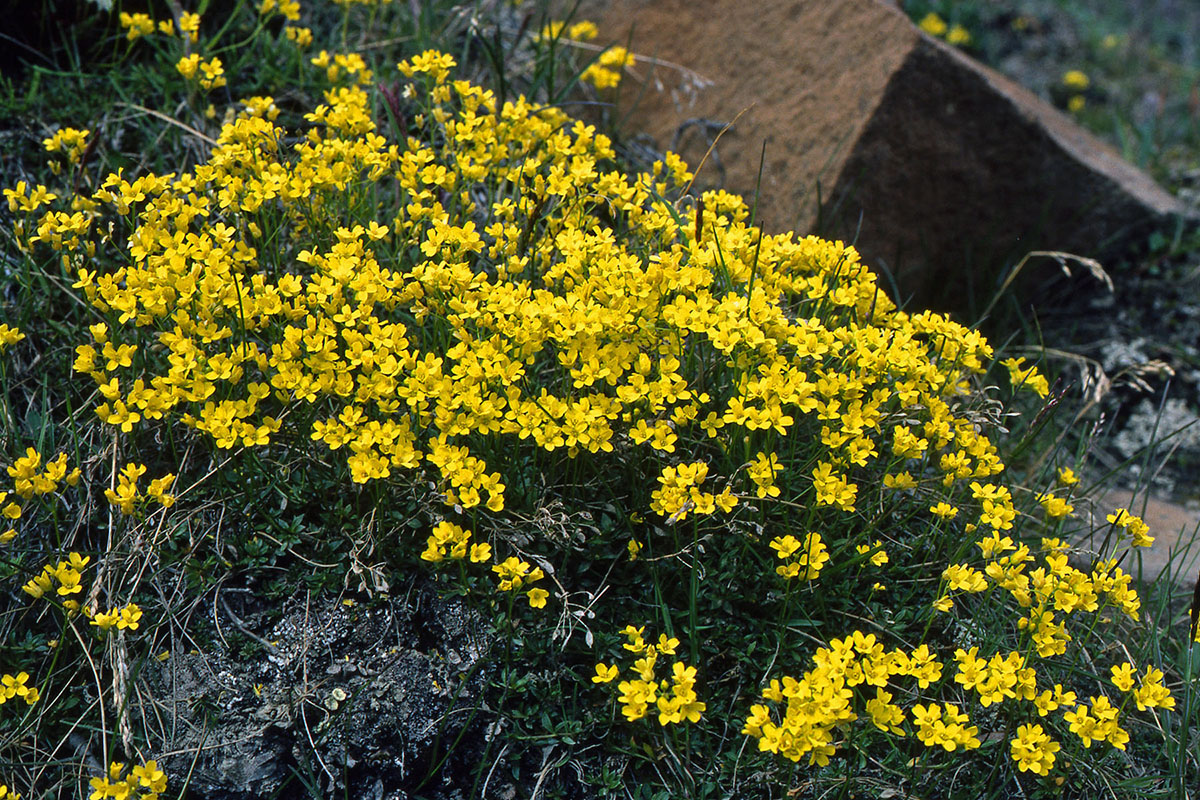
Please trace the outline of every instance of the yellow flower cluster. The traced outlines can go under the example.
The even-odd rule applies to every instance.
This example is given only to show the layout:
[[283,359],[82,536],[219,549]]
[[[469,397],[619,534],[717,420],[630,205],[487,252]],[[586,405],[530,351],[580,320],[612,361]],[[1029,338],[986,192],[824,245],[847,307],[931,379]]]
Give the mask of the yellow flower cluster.
[[0,677],[0,706],[10,700],[18,697],[25,701],[27,705],[34,705],[40,698],[39,690],[34,686],[29,686],[30,675],[26,672],[22,671],[15,675],[5,674]]
[[298,47],[303,48],[311,45],[314,39],[313,34],[311,29],[307,27],[289,26],[285,26],[284,31],[286,39],[294,43]]
[[[616,87],[622,79],[624,69],[635,64],[635,56],[622,46],[612,46],[601,51],[579,76],[579,80],[592,85],[598,89],[608,89]],[[591,41],[599,35],[599,30],[593,22],[585,20],[568,25],[563,21],[556,20],[547,24],[541,29],[539,39],[544,42],[557,41],[563,38],[574,43]],[[594,45],[588,48],[596,49]]]
[[978,727],[969,724],[969,717],[954,704],[946,702],[940,706],[935,703],[913,705],[912,709],[913,721],[919,740],[928,747],[941,746],[945,751],[952,752],[961,747],[966,750],[979,748],[981,742],[977,737]]
[[128,515],[133,514],[139,505],[143,505],[151,500],[156,502],[166,509],[174,505],[175,497],[166,491],[175,480],[176,475],[170,474],[151,480],[143,495],[136,484],[147,468],[143,465],[129,462],[121,470],[118,476],[118,484],[115,490],[111,488],[105,490],[105,496],[109,503],[120,509],[121,513]]
[[[13,480],[13,487],[16,494],[25,500],[34,496],[50,494],[58,490],[60,482],[74,487],[78,482],[81,474],[78,467],[67,474],[67,458],[64,452],[39,470],[42,464],[42,456],[33,446],[26,449],[26,455],[15,460],[13,464],[7,468],[7,473]],[[19,513],[14,517],[9,517],[14,519],[20,517]]]
[[1060,497],[1052,493],[1042,493],[1037,496],[1037,500],[1044,510],[1047,516],[1052,519],[1059,519],[1070,515],[1074,512],[1074,507],[1067,498]]
[[[52,136],[43,140],[43,147],[47,152],[64,154],[69,164],[79,164],[88,146],[87,138],[90,134],[90,130],[63,127]],[[61,168],[59,161],[51,161],[50,166],[53,173],[58,174]]]
[[21,800],[21,795],[13,790],[9,789],[7,785],[0,783],[0,800]]
[[590,41],[596,38],[599,34],[598,28],[593,22],[585,20],[568,25],[563,21],[556,20],[549,23],[541,28],[540,38],[544,40],[555,39],[565,36],[568,40]]
[[1145,673],[1139,677],[1133,664],[1127,663],[1120,665],[1115,665],[1111,668],[1112,676],[1111,681],[1121,692],[1131,693],[1140,712],[1150,708],[1162,708],[1171,709],[1175,708],[1175,701],[1168,688],[1162,684],[1163,673],[1155,667],[1147,667]]
[[1107,696],[1101,695],[1090,697],[1091,705],[1080,704],[1074,710],[1064,713],[1064,719],[1070,726],[1070,731],[1077,735],[1085,748],[1089,748],[1094,741],[1106,741],[1117,749],[1125,750],[1130,735],[1118,725],[1119,709],[1113,706]]
[[[287,151],[288,132],[271,122],[271,98],[255,98],[223,129],[207,162],[180,176],[107,176],[92,201],[135,224],[127,239],[132,262],[105,275],[81,268],[76,287],[122,331],[93,330],[94,342],[77,348],[76,369],[94,378],[105,399],[96,412],[125,433],[173,413],[223,447],[266,447],[280,430],[283,409],[298,403],[335,407],[312,425],[311,438],[346,452],[353,480],[365,482],[427,465],[438,471],[446,504],[502,510],[504,483],[472,450],[474,437],[503,437],[574,455],[610,451],[623,438],[669,456],[682,439],[715,439],[724,447],[762,431],[787,434],[814,414],[827,455],[812,472],[816,502],[851,513],[860,491],[851,474],[889,450],[914,460],[936,454],[949,480],[987,477],[1002,469],[991,445],[949,405],[992,354],[982,337],[935,314],[897,313],[849,247],[813,238],[757,236],[742,200],[720,192],[706,193],[698,227],[688,224],[661,196],[692,176],[670,155],[652,174],[630,177],[597,167],[612,155],[608,140],[552,109],[538,109],[519,98],[499,107],[491,93],[449,77],[454,59],[431,51],[398,65],[434,102],[417,124],[441,129],[434,145],[412,138],[402,152],[375,134],[367,95],[357,86],[332,89],[308,118],[315,125]],[[703,492],[695,462],[664,468],[654,510],[666,517],[735,506],[733,491]],[[403,200],[389,224],[343,226],[327,215],[393,182]],[[691,387],[682,366],[697,346],[727,366],[731,389],[716,397]],[[760,451],[748,469],[753,491],[770,499],[787,464],[776,452]],[[592,226],[584,198],[600,192],[632,230],[626,241]],[[47,244],[68,249],[81,237],[45,214]],[[480,206],[464,183],[511,186],[488,206]],[[266,226],[280,226],[285,258],[258,249]],[[317,228],[328,231],[332,244],[308,249],[287,242]],[[633,248],[645,239],[670,243],[647,257]],[[819,318],[789,311],[816,303],[826,309]],[[883,427],[880,421],[902,410],[908,423]],[[391,268],[397,249],[421,256]],[[149,350],[138,328],[156,332]]]
[[770,542],[770,546],[776,553],[777,558],[785,562],[776,567],[776,573],[787,580],[798,578],[804,581],[811,581],[816,579],[830,558],[827,548],[819,533],[807,533],[802,542],[790,534],[780,537],[776,537]]
[[182,57],[176,64],[176,69],[187,81],[196,81],[201,88],[206,91],[225,86],[224,68],[220,59],[215,57],[206,61],[202,60],[200,55],[195,53]]
[[151,35],[155,30],[155,24],[153,19],[145,13],[133,13],[121,12],[118,17],[120,26],[126,30],[126,37],[129,41],[133,41],[141,37]]
[[[1067,553],[1058,540],[1043,539],[1043,564],[1030,569],[1036,559],[1026,544],[1016,545],[1010,537],[994,533],[976,542],[986,562],[982,571],[967,564],[952,564],[945,569],[942,577],[951,592],[980,593],[994,586],[1007,592],[1025,612],[1017,626],[1029,636],[1039,656],[1044,658],[1065,653],[1067,644],[1072,639],[1063,618],[1077,612],[1096,612],[1103,606],[1113,606],[1136,620],[1141,601],[1132,586],[1132,577],[1116,566],[1116,559],[1101,559],[1089,574],[1069,566]],[[935,604],[940,611],[949,611],[953,606],[953,596],[945,592]]]
[[776,483],[776,478],[782,471],[782,466],[777,456],[773,453],[758,453],[748,465],[747,470],[748,475],[754,483],[756,495],[761,499],[780,496],[780,490]]
[[[167,19],[156,22],[148,15],[144,13],[133,13],[121,12],[118,17],[119,24],[126,32],[126,39],[131,42],[139,38],[153,34],[155,30],[167,36],[175,36],[175,23],[173,19]],[[200,18],[196,13],[183,12],[180,18],[181,28],[187,35],[188,40],[193,43],[197,41]]]
[[[660,664],[659,655],[675,656],[680,640],[661,634],[657,643],[646,642],[644,638],[645,626],[637,628],[629,624],[622,632],[628,640],[622,647],[638,657],[630,667],[637,677],[619,682],[618,691],[624,717],[631,722],[646,717],[652,709],[657,712],[659,725],[664,726],[686,722],[698,723],[707,705],[700,701],[695,690],[697,669],[677,659],[670,664],[670,679],[656,677],[656,667]],[[619,676],[620,670],[617,666],[597,663],[593,683],[609,683]]]
[[950,26],[937,12],[930,11],[919,21],[918,26],[921,30],[930,35],[939,38],[944,38],[949,44],[957,46],[965,46],[972,41],[969,31],[957,22]]
[[[198,13],[188,12],[182,12],[179,18],[179,27],[182,34],[186,34],[186,38],[192,43],[198,42],[199,29],[201,22],[201,17]],[[164,33],[171,34],[171,29],[169,21],[164,23],[159,22],[160,28]]]
[[[517,592],[524,586],[539,581],[546,576],[541,567],[536,567],[514,556],[510,556],[503,562],[493,565],[492,570],[497,576],[498,590],[504,592]],[[534,608],[543,608],[549,596],[548,591],[539,587],[528,588],[526,595],[529,605]]]
[[[988,590],[1021,610],[1022,649],[988,656],[959,649],[956,682],[984,707],[1014,699],[1045,715],[1075,701],[1061,686],[1038,693],[1031,659],[1065,653],[1068,615],[1111,606],[1135,615],[1139,600],[1112,560],[1081,573],[1054,547],[1039,559],[1009,536],[1018,516],[1010,489],[987,480],[1004,471],[995,447],[961,409],[994,355],[982,336],[936,314],[897,311],[851,247],[810,237],[768,236],[749,225],[746,203],[721,191],[668,202],[693,176],[674,155],[639,176],[613,171],[611,141],[559,112],[451,79],[454,59],[432,50],[399,64],[416,134],[393,144],[377,128],[366,86],[373,79],[361,58],[323,51],[311,62],[333,86],[296,131],[281,126],[271,97],[246,98],[223,127],[206,161],[177,175],[107,176],[81,207],[37,215],[35,241],[75,260],[78,288],[105,319],[76,350],[75,368],[99,387],[99,419],[126,434],[177,418],[221,448],[290,447],[306,439],[343,454],[351,480],[361,484],[403,473],[429,481],[448,506],[496,514],[505,510],[505,477],[481,456],[527,449],[573,458],[623,449],[646,457],[658,474],[649,508],[668,522],[732,511],[742,497],[795,505],[830,518],[875,505],[878,475],[890,492],[914,492],[938,529],[976,533],[982,564],[952,564],[941,574],[948,591],[973,595]],[[875,637],[856,632],[817,651],[811,672],[771,682],[744,726],[763,750],[824,765],[837,749],[835,731],[865,715],[876,729],[949,750],[979,747],[978,730],[954,703],[920,697],[897,703],[893,678],[908,676],[922,691],[940,680],[943,667],[928,646],[887,652]],[[663,636],[655,646],[630,625],[626,648],[639,656],[618,697],[629,721],[657,712],[662,725],[698,720],[705,709],[695,693],[696,668],[675,660],[666,679],[655,673],[679,643]],[[785,579],[815,580],[842,543],[812,533],[771,539]],[[457,524],[442,520],[428,534],[423,560],[492,561],[491,547]],[[524,592],[531,607],[546,606],[543,570],[514,556],[492,566],[500,592]],[[1019,769],[1041,773],[1053,766],[1053,747],[1039,726],[1024,726],[1011,744]],[[45,570],[24,588],[33,596],[78,594],[83,558]],[[1115,717],[1097,700],[1070,719],[1074,729],[1116,743]],[[127,464],[107,499],[127,514],[136,508],[144,466]],[[36,214],[58,197],[23,183],[5,193],[13,213]],[[1020,359],[1007,360],[1011,382],[1046,396],[1048,382]],[[223,81],[221,64],[190,56],[178,68],[190,80]],[[93,615],[96,627],[135,628],[141,610],[132,605]],[[121,250],[121,266],[107,272],[82,259],[97,244]],[[1149,671],[1138,704],[1154,708],[1174,701]],[[1046,493],[1041,502],[1050,518],[1070,514],[1068,500]],[[855,549],[877,567],[889,561],[879,540]],[[146,495],[169,506],[171,475],[153,482]],[[54,477],[38,463],[20,465],[23,480]],[[598,663],[595,682],[615,681],[621,670]],[[618,79],[629,55],[615,49],[608,65]],[[617,226],[598,223],[597,203]],[[1132,521],[1112,519],[1138,540]]]
[[[651,510],[667,518],[672,522],[683,521],[691,512],[700,515],[714,514],[718,507],[727,513],[737,504],[737,498],[732,495],[728,486],[715,495],[701,490],[699,486],[708,476],[708,466],[704,461],[665,467],[658,479],[660,487],[652,493]],[[631,431],[631,438],[637,441],[635,432]]]
[[1122,534],[1126,534],[1131,537],[1131,545],[1135,547],[1148,547],[1153,544],[1155,537],[1149,535],[1149,527],[1140,517],[1130,514],[1125,508],[1119,508],[1112,514],[1106,515],[1106,520],[1120,530]]
[[[885,688],[894,676],[914,677],[921,690],[940,680],[943,668],[925,644],[908,653],[898,648],[888,652],[874,635],[856,631],[844,639],[835,639],[813,655],[814,668],[798,680],[789,676],[772,680],[761,696],[777,707],[783,706],[782,714],[775,718],[769,705],[753,705],[742,732],[757,739],[760,750],[776,753],[797,762],[807,755],[811,764],[825,765],[836,752],[835,730],[860,718],[854,710],[855,687],[868,686],[876,690],[864,707],[873,724],[881,730],[904,735],[901,725],[906,715]],[[920,739],[928,745],[978,747],[973,726],[966,726],[966,716],[947,704],[944,720],[941,708],[931,704],[927,707],[917,706],[913,709]]]
[[311,59],[311,63],[326,70],[327,77],[331,84],[339,81],[343,74],[350,76],[357,85],[364,86],[372,85],[373,73],[368,69],[362,56],[356,53],[340,54],[331,54],[322,49],[319,54]]
[[952,564],[943,571],[942,577],[951,591],[970,593],[984,592],[988,587],[986,577],[982,572],[964,564]]
[[848,512],[854,512],[858,489],[857,484],[851,482],[843,475],[836,473],[832,464],[823,461],[813,471],[813,484],[818,504],[836,506],[842,510]]
[[73,612],[79,608],[78,601],[72,596],[82,592],[82,572],[90,562],[90,558],[71,551],[66,561],[59,561],[55,567],[44,566],[42,572],[29,581],[22,587],[25,592],[35,599],[41,598],[53,588],[59,597],[64,598],[63,605]]
[[1044,776],[1048,774],[1056,759],[1056,754],[1061,748],[1060,744],[1052,739],[1039,724],[1026,724],[1018,727],[1017,734],[1011,742],[1010,749],[1011,755],[1021,772],[1031,771],[1035,774]]
[[487,562],[491,557],[491,546],[487,543],[471,543],[471,531],[444,520],[435,525],[427,541],[427,546],[420,558],[435,564],[446,559],[459,560],[468,559],[473,563]]
[[[0,520],[14,522],[20,519],[24,512],[21,502],[11,497],[13,493],[22,501],[56,492],[62,483],[72,487],[78,484],[81,474],[78,467],[67,473],[67,458],[65,452],[42,466],[42,455],[34,448],[28,447],[25,455],[17,459],[7,469],[7,474],[13,479],[13,492],[0,491]],[[0,545],[7,545],[19,535],[13,526],[0,533]]]
[[1026,666],[1026,660],[1020,653],[1011,652],[1004,656],[997,654],[986,660],[978,656],[978,647],[972,647],[968,652],[959,647],[954,656],[959,665],[955,681],[965,688],[976,692],[983,707],[1002,702],[1007,698],[1034,700],[1037,695],[1036,676],[1033,668]]
[[[498,472],[486,473],[486,465],[482,460],[470,455],[468,448],[447,444],[445,436],[439,436],[431,442],[426,460],[438,469],[442,477],[440,488],[447,504],[473,509],[482,502],[481,491],[486,492],[488,498],[485,506],[489,511],[498,512],[503,509],[505,487]],[[416,460],[414,452],[404,465],[415,465]],[[356,464],[351,460],[350,466],[353,473]],[[380,469],[387,469],[387,464],[380,463]],[[396,458],[394,451],[390,456],[393,463]]]
[[109,797],[118,800],[157,800],[167,790],[167,780],[165,774],[153,759],[142,765],[134,765],[125,776],[126,764],[112,761],[106,774],[100,777],[92,777],[89,782],[92,792],[89,796],[89,800],[104,800]]
[[624,69],[636,63],[634,55],[621,46],[613,46],[603,51],[592,64],[587,67],[580,76],[581,81],[592,84],[598,89],[608,89],[616,87],[621,81]]
[[96,612],[92,614],[91,625],[98,627],[103,631],[107,631],[115,627],[119,630],[137,630],[143,613],[139,606],[132,602],[121,608],[114,608],[106,612]]
[[3,194],[7,200],[10,211],[34,212],[44,205],[58,199],[58,195],[49,191],[44,185],[37,184],[31,191],[26,181],[18,181],[15,187],[3,189]]
[[298,21],[300,17],[301,6],[297,0],[262,0],[259,9],[259,15],[266,16],[276,13],[280,13],[287,21]]
[[1041,397],[1046,397],[1049,392],[1049,385],[1047,379],[1038,373],[1035,366],[1024,367],[1025,358],[1008,358],[1001,363],[1007,369],[1011,385],[1016,389],[1026,389],[1035,393]]

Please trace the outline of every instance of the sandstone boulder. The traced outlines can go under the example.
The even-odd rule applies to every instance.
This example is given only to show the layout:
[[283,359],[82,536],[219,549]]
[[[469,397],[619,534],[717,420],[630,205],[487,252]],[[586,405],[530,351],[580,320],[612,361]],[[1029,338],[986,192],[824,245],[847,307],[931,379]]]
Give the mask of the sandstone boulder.
[[[723,123],[737,121],[715,146],[720,160],[709,159],[700,178],[749,197],[758,189],[758,220],[770,231],[814,232],[854,241],[870,263],[894,276],[901,294],[922,305],[963,310],[994,292],[1000,270],[1031,250],[1049,248],[1102,258],[1129,239],[1184,212],[1178,201],[1063,114],[994,71],[921,32],[899,9],[881,0],[757,0],[752,4],[730,0],[593,0],[582,12],[599,22],[603,36],[651,59],[638,63],[619,100],[637,127],[697,165]],[[689,84],[689,69],[709,82],[697,92],[678,91]]]

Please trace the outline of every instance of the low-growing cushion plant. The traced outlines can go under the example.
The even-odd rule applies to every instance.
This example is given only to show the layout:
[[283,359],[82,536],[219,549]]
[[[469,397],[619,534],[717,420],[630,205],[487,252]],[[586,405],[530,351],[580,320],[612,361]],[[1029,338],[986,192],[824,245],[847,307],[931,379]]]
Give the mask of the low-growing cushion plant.
[[[129,682],[169,654],[159,632],[223,570],[277,569],[282,552],[306,552],[269,591],[335,591],[356,561],[337,545],[365,517],[384,558],[373,592],[417,569],[472,605],[494,632],[495,691],[479,719],[492,730],[474,773],[447,777],[462,794],[484,794],[493,752],[561,747],[568,757],[533,790],[575,796],[1000,796],[1168,794],[1190,778],[1173,711],[1181,702],[1145,646],[1140,600],[1121,559],[1152,540],[1140,518],[1115,510],[1102,552],[1072,554],[1064,537],[1077,526],[1074,459],[1009,484],[1002,455],[1011,436],[996,384],[1046,398],[1048,381],[1022,359],[999,360],[982,335],[935,313],[899,311],[849,245],[808,236],[764,234],[741,197],[694,188],[688,166],[669,153],[646,174],[623,171],[610,138],[540,98],[494,91],[459,77],[457,59],[433,48],[383,66],[347,45],[348,5],[340,26],[299,28],[300,7],[266,2],[249,35],[307,54],[295,63],[324,96],[309,105],[281,99],[286,87],[233,98],[228,83],[257,85],[252,62],[227,70],[199,18],[120,15],[128,40],[151,39],[164,82],[197,124],[161,123],[180,144],[173,169],[89,173],[95,132],[67,126],[45,140],[56,176],[6,187],[25,288],[55,293],[69,314],[0,327],[5,467],[0,578],[13,605],[4,611],[0,696],[0,720],[7,792],[88,791],[93,798],[171,796],[186,787],[190,754],[169,752],[131,715]],[[226,510],[257,526],[274,511],[247,499],[260,491],[296,503],[315,490],[342,498],[309,500],[307,527],[275,531],[289,547],[273,550],[251,535],[221,546],[196,528]],[[595,34],[582,23],[522,27],[528,53],[552,52]],[[623,49],[579,59],[579,79],[609,92],[633,60]],[[71,377],[27,391],[40,347],[69,342]],[[84,752],[110,767],[89,773]],[[336,578],[308,582],[296,569]]]

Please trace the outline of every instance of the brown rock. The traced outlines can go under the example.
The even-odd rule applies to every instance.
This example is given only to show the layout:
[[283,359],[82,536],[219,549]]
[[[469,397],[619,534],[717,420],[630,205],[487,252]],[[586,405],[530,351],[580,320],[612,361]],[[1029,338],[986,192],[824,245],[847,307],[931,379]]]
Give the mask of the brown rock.
[[[701,179],[750,197],[758,190],[758,220],[770,231],[818,232],[854,241],[870,262],[894,274],[902,292],[927,306],[962,309],[992,293],[999,270],[1033,249],[1050,248],[1103,257],[1128,236],[1183,212],[1175,199],[1064,115],[999,74],[921,32],[892,4],[878,0],[757,0],[752,4],[730,0],[593,0],[582,13],[598,21],[605,38],[658,61],[640,63],[621,96],[626,104],[637,98],[631,122],[697,165],[712,141],[695,119],[711,121],[710,134],[736,119],[701,172]],[[712,82],[693,96],[673,90],[688,82],[681,66]]]

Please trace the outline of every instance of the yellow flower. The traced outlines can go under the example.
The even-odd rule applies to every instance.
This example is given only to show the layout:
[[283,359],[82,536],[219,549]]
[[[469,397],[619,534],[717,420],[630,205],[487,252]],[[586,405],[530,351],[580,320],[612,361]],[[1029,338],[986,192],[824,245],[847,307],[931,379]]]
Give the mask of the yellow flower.
[[209,90],[222,87],[226,85],[226,80],[224,74],[223,64],[219,58],[212,58],[210,61],[199,63],[199,68],[203,75],[199,82],[202,89]]
[[92,616],[91,625],[96,626],[105,631],[110,629],[118,624],[119,616],[119,612],[97,612]]
[[778,558],[783,559],[790,558],[793,553],[800,548],[801,542],[790,534],[780,537],[775,537],[770,543],[770,547],[775,550]]
[[195,76],[200,66],[200,57],[197,53],[182,57],[175,65],[177,71],[187,80],[192,80]]
[[595,667],[596,674],[590,679],[594,683],[608,683],[615,679],[619,673],[618,667],[614,665],[610,666],[598,662]]
[[1115,512],[1106,516],[1107,521],[1131,536],[1131,545],[1137,547],[1149,547],[1155,541],[1155,537],[1149,535],[1149,527],[1140,517],[1130,514],[1125,508],[1118,508]]
[[143,614],[140,608],[135,604],[131,603],[119,610],[119,617],[116,625],[120,629],[136,630],[139,626],[139,622]]
[[121,12],[118,19],[121,27],[126,29],[126,37],[128,41],[133,41],[140,37],[152,34],[155,29],[154,21],[145,13],[131,13]]
[[1155,667],[1147,667],[1145,674],[1140,679],[1140,685],[1134,691],[1133,695],[1139,711],[1159,707],[1169,709],[1175,709],[1175,700],[1171,695],[1170,690],[1162,684],[1163,673]]
[[661,633],[655,648],[658,653],[668,655],[674,655],[680,643],[678,639],[673,637],[669,637]]
[[623,69],[634,64],[635,60],[634,56],[621,46],[613,46],[602,52],[595,62],[588,66],[580,76],[581,81],[592,84],[598,89],[606,89],[615,87],[620,83]]
[[7,674],[0,676],[0,705],[18,696],[29,705],[35,704],[40,698],[36,687],[26,685],[31,677],[27,672],[21,671],[15,676]]
[[[526,584],[536,582],[544,577],[544,571],[512,555],[503,562],[492,567],[492,571],[497,575],[499,591],[516,591]],[[546,595],[534,595],[531,590],[529,598],[530,604],[536,607],[541,607],[535,604],[535,598],[540,598],[541,605],[544,605]]]
[[1074,506],[1065,499],[1058,497],[1050,493],[1038,495],[1037,499],[1039,503],[1043,508],[1047,516],[1052,519],[1058,519],[1071,515],[1074,510]]
[[946,41],[950,44],[956,46],[964,46],[970,43],[972,39],[971,34],[962,26],[956,23],[952,25],[946,35]]
[[980,741],[977,737],[978,727],[966,724],[970,721],[966,714],[959,711],[956,705],[945,702],[941,708],[932,703],[927,705],[917,704],[912,707],[913,722],[917,730],[918,738],[928,747],[940,746],[947,751],[953,751],[961,747],[965,749],[974,749],[980,747]]
[[7,324],[0,324],[0,354],[9,346],[24,339],[26,335],[18,329]]
[[883,484],[887,488],[897,490],[908,490],[916,488],[917,482],[909,472],[905,471],[897,474],[888,474],[884,476]]
[[894,695],[877,686],[875,698],[867,702],[866,709],[872,722],[879,730],[901,736],[905,735],[904,731],[899,725],[904,719],[904,713],[901,708],[891,703]]
[[198,40],[198,34],[201,18],[199,14],[188,12],[183,12],[180,17],[179,27],[182,32],[187,34],[190,41],[194,43]]
[[827,548],[819,534],[809,532],[802,542],[790,534],[780,537],[775,537],[769,545],[775,550],[778,558],[786,561],[798,553],[799,554],[795,560],[777,567],[775,572],[786,579],[801,577],[804,580],[815,580],[830,558]]
[[636,560],[644,546],[634,539],[631,539],[627,544],[628,557],[630,561]]
[[1016,737],[1012,740],[1010,749],[1013,760],[1017,762],[1018,769],[1023,772],[1030,771],[1040,775],[1047,775],[1053,766],[1060,745],[1049,737],[1040,725],[1025,724],[1018,727]]
[[889,562],[889,558],[881,540],[875,540],[874,544],[864,544],[856,546],[856,552],[861,555],[871,554],[869,561],[874,566],[881,567]]
[[929,508],[930,512],[936,516],[945,519],[953,519],[958,513],[959,509],[944,502],[939,502]]
[[1063,74],[1061,80],[1062,85],[1077,92],[1081,92],[1087,89],[1090,85],[1090,81],[1088,77],[1083,71],[1076,69],[1072,69]]
[[1006,358],[1001,364],[1008,370],[1010,382],[1014,389],[1026,389],[1034,392],[1044,399],[1049,394],[1049,385],[1047,379],[1039,373],[1036,366],[1024,367],[1025,358]]
[[1131,690],[1135,683],[1135,674],[1133,665],[1129,663],[1125,663],[1120,665],[1116,665],[1111,668],[1112,677],[1111,678],[1112,683],[1122,692],[1127,692]]
[[583,20],[572,25],[568,28],[566,34],[568,38],[581,41],[589,41],[597,37],[599,33],[597,26],[592,21]]
[[970,592],[981,592],[987,590],[987,583],[984,574],[964,564],[955,564],[947,567],[942,574],[943,579],[947,581],[951,590]]
[[918,24],[919,28],[926,33],[935,37],[941,37],[946,33],[948,26],[946,22],[935,12],[931,11],[924,16]]
[[130,785],[136,779],[138,787],[156,794],[165,793],[167,786],[167,780],[164,772],[159,769],[155,760],[150,760],[141,766],[135,765],[131,771],[129,781]]
[[290,26],[285,26],[284,30],[286,39],[295,43],[298,47],[303,48],[311,45],[314,39],[313,34],[311,29],[306,27]]

